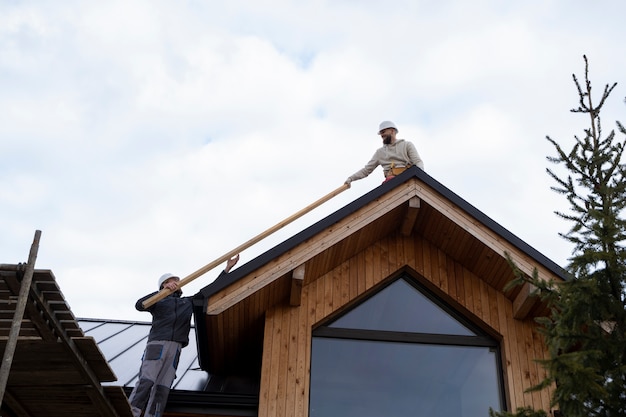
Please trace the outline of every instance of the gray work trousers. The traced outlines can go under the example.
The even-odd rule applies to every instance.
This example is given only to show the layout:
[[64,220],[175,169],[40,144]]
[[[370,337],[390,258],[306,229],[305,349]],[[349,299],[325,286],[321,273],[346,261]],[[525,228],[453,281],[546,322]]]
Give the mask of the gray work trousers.
[[176,372],[181,350],[181,343],[170,341],[152,341],[147,343],[143,356],[138,380],[129,398],[134,417],[139,417],[143,414],[144,417],[159,417],[163,415],[167,401],[171,385],[176,377]]

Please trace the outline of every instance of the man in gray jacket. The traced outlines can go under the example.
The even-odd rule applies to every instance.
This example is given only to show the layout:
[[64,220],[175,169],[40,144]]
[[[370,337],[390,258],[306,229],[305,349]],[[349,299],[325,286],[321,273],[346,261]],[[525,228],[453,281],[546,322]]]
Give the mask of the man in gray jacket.
[[346,179],[345,184],[349,184],[353,181],[364,178],[371,174],[378,165],[382,166],[386,182],[411,166],[415,165],[424,170],[424,164],[413,143],[405,140],[396,138],[398,130],[395,124],[390,121],[384,121],[380,123],[378,133],[381,137],[383,141],[383,146],[376,151],[368,163],[361,169]]
[[[143,308],[143,302],[158,292],[154,292],[137,300],[135,307],[138,311],[149,311],[153,316],[147,344],[143,356],[138,380],[129,398],[134,417],[139,417],[145,411],[144,417],[159,417],[163,415],[170,389],[175,378],[181,349],[188,345],[193,310],[192,297],[182,297],[182,291],[179,286],[179,277],[168,273],[162,275],[158,281],[159,291],[165,288],[173,292],[168,296],[147,308]],[[218,279],[227,274],[240,258],[238,254],[229,259],[223,272],[219,275]]]

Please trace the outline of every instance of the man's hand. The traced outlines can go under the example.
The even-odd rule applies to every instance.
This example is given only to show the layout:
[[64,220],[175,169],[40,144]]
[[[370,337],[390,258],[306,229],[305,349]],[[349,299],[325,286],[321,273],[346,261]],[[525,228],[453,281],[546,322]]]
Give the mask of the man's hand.
[[230,273],[229,272],[234,265],[238,262],[239,258],[239,253],[228,260],[226,266],[224,270],[226,273]]
[[167,283],[163,284],[163,288],[166,288],[172,292],[174,292],[178,290],[179,288],[178,283],[179,285],[179,281],[175,281],[171,280],[172,281],[166,282]]

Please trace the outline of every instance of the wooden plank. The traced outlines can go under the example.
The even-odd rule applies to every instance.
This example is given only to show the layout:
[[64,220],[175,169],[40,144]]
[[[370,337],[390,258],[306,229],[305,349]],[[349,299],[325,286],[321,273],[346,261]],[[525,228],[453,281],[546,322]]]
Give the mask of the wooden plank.
[[274,323],[271,319],[271,313],[268,312],[266,316],[264,331],[264,336],[262,358],[262,366],[261,373],[259,397],[258,416],[261,417],[269,417],[270,415],[269,409],[272,378],[271,372],[273,367],[272,361],[273,357],[272,345],[273,347],[273,337],[274,333],[273,328]]
[[24,407],[28,404],[22,404],[18,399],[14,397],[9,386],[5,392],[3,400],[2,399],[2,404],[7,405],[12,411],[15,415],[15,417],[33,417]]
[[423,247],[424,271],[424,276],[433,286],[437,286],[438,276],[438,271],[436,257],[434,257],[432,253],[435,249],[431,242],[426,241]]
[[[537,359],[549,359],[550,355],[547,347],[542,335],[539,332],[536,327],[532,327],[533,335],[533,343],[535,347],[535,353],[534,357]],[[541,397],[541,409],[550,410],[550,404],[554,386],[540,391]],[[539,381],[543,381],[547,377],[547,372],[544,367],[538,364],[538,375]]]
[[465,289],[464,282],[465,284],[464,273],[464,269],[461,264],[455,262],[455,273],[457,301],[459,301],[461,305],[466,305],[465,300]]
[[[25,305],[24,319],[22,322],[24,326],[32,326],[31,330],[25,330],[22,336],[33,336],[35,332],[38,336],[47,341],[54,341],[57,337],[54,331],[55,329],[51,328],[49,321],[42,315],[37,307],[36,303],[29,303]],[[20,285],[16,275],[5,277],[5,282],[12,292],[19,293]],[[45,299],[36,297],[34,294],[35,299],[44,302]],[[67,305],[63,303],[63,309],[68,309]],[[35,295],[34,290],[31,289]]]
[[446,254],[442,250],[438,248],[436,252],[437,260],[438,287],[445,293],[448,293],[447,258]]
[[403,259],[404,263],[416,271],[416,260],[415,241],[417,237],[410,236],[403,238]]
[[481,317],[484,322],[488,324],[492,329],[491,322],[491,318],[490,314],[491,314],[489,294],[488,290],[488,286],[484,281],[479,279],[480,291],[480,297],[482,305],[481,306],[482,315]]
[[474,311],[474,299],[472,281],[471,272],[467,270],[463,270],[464,292],[465,295],[464,300],[464,306],[470,311]]
[[287,374],[284,382],[286,395],[285,401],[284,414],[281,415],[295,415],[295,404],[297,393],[296,385],[297,378],[297,366],[299,323],[299,308],[287,308],[289,328],[287,344],[286,348],[288,355],[286,362],[286,372]]
[[355,299],[358,295],[358,257],[354,256],[347,261],[345,263],[346,272],[344,272],[344,276],[346,276],[347,283],[346,284],[346,289],[347,293],[346,298],[344,301],[344,305],[348,303]]
[[505,389],[507,405],[507,410],[515,410],[514,404],[516,404],[512,367],[511,354],[512,348],[510,339],[506,314],[506,305],[510,302],[501,293],[497,293],[496,302],[498,310],[499,331],[502,337],[501,347],[502,361],[502,365],[504,376]]
[[518,339],[517,322],[512,315],[512,307],[510,303],[506,307],[505,313],[506,315],[508,332],[507,333],[511,351],[510,350],[511,371],[513,382],[513,386],[515,402],[512,406],[512,410],[525,406],[525,386],[521,360],[522,354],[520,351],[522,348]]
[[325,291],[323,279],[319,279],[312,284],[315,291],[315,299],[314,303],[315,319],[314,324],[316,324],[323,320],[325,316],[324,311],[324,299]]
[[489,318],[490,316],[489,324],[496,332],[500,333],[500,319],[499,321],[500,314],[499,314],[497,298],[498,298],[498,292],[492,287],[488,285],[487,291],[488,289],[489,311]]
[[446,261],[446,265],[447,291],[448,296],[454,301],[458,301],[458,295],[457,291],[458,289],[456,283],[457,279],[456,272],[456,263],[452,258],[447,257]]
[[391,258],[392,254],[391,243],[392,239],[388,236],[387,236],[379,240],[379,258],[380,272],[376,275],[381,279],[388,277],[392,271],[391,266]]
[[[535,325],[528,320],[522,322],[524,325],[524,334],[525,344],[527,348],[525,353],[528,361],[530,376],[530,386],[536,386],[540,381],[539,375],[540,373],[540,367],[536,360],[536,348],[534,341],[532,327]],[[536,409],[543,407],[541,392],[537,391],[531,392],[532,398],[532,407]]]
[[[211,319],[211,321],[215,323],[215,330],[217,334],[216,340],[222,340],[222,341],[226,339],[225,332],[224,315],[219,315],[216,320]],[[213,361],[213,363],[218,364],[223,364],[226,362],[225,353],[225,349],[218,350],[213,348],[211,351],[215,352],[216,356]]]
[[303,290],[303,296],[301,306],[297,308],[298,312],[297,321],[296,357],[295,364],[294,400],[293,416],[306,416],[306,407],[308,395],[308,381],[309,379],[307,370],[309,365],[309,361],[307,355],[307,350],[310,345],[310,336],[311,330],[309,306],[311,299],[307,286]]
[[272,308],[272,313],[269,319],[273,322],[272,326],[273,330],[271,336],[271,355],[270,368],[269,372],[270,376],[269,380],[270,394],[268,408],[268,416],[278,416],[277,402],[278,400],[278,390],[280,378],[279,369],[280,369],[281,347],[281,342],[282,330],[280,322],[276,318],[277,313],[276,308]]
[[324,288],[324,293],[322,303],[323,301],[323,317],[327,317],[334,311],[333,300],[333,282],[331,274],[325,274],[319,281],[323,282]]
[[532,374],[531,370],[533,367],[532,359],[529,358],[528,351],[533,346],[529,346],[525,334],[525,327],[523,322],[519,320],[514,320],[514,322],[518,344],[518,350],[520,365],[520,372],[521,374],[524,393],[524,404],[527,405],[533,406],[533,394],[525,391],[532,386]]
[[279,360],[276,365],[277,369],[277,373],[276,408],[276,416],[282,416],[287,415],[285,407],[287,398],[292,395],[287,395],[287,382],[289,375],[288,371],[290,366],[289,357],[289,341],[291,328],[290,321],[292,308],[280,306],[276,308],[276,314],[274,317],[280,327],[280,333],[278,342],[280,347],[279,356]]
[[340,283],[341,285],[340,290],[340,294],[339,305],[343,308],[351,300],[350,295],[351,284],[350,265],[350,261],[344,261],[339,268],[339,272],[342,278]]
[[110,366],[99,347],[94,338],[89,336],[78,338],[74,338],[73,340],[79,350],[85,359],[90,365],[98,379],[103,382],[112,382],[118,380],[113,370]]
[[432,280],[432,267],[431,263],[432,259],[430,255],[430,243],[424,240],[420,246],[421,252],[420,257],[422,260],[422,274],[426,279]]
[[332,287],[332,303],[333,313],[341,309],[342,305],[342,281],[341,268],[337,267],[330,272]]

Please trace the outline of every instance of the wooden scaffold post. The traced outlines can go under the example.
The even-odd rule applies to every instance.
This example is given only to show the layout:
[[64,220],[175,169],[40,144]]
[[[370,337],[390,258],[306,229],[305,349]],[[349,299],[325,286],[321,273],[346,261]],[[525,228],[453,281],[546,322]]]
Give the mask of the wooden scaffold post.
[[34,267],[38,251],[39,243],[41,234],[41,230],[36,230],[33,243],[32,243],[24,275],[21,282],[20,290],[16,307],[8,339],[6,344],[0,369],[0,404],[2,404],[9,376],[14,354],[16,348],[22,321],[28,298],[34,271]]

